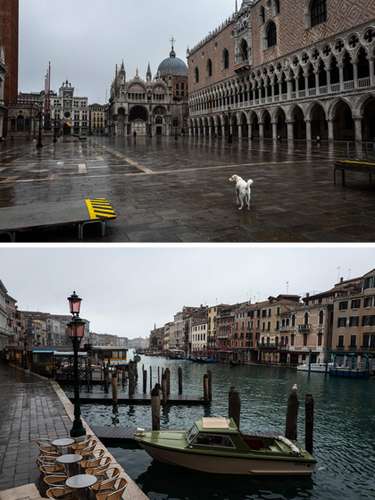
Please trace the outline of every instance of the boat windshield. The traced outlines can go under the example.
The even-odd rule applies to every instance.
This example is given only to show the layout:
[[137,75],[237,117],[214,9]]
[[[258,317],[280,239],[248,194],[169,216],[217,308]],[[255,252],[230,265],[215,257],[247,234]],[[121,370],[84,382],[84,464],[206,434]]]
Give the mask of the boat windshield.
[[196,436],[198,435],[199,431],[196,425],[194,424],[193,426],[187,434],[187,440],[189,443],[189,444],[193,442]]

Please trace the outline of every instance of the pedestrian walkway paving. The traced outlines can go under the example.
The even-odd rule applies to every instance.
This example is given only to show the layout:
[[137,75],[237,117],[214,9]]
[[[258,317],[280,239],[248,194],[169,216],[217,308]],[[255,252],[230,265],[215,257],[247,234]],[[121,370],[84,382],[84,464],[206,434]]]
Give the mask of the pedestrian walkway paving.
[[36,459],[38,455],[38,448],[33,441],[40,438],[46,437],[53,439],[69,434],[71,426],[71,420],[67,414],[63,405],[50,384],[33,375],[28,375],[17,369],[0,364],[0,491],[35,482],[40,475],[36,464]]

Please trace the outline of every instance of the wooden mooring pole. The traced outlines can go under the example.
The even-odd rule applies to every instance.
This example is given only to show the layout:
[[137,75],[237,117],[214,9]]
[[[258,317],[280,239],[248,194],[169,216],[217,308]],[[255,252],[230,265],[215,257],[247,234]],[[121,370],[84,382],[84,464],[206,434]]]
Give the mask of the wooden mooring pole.
[[314,423],[314,397],[310,394],[306,394],[305,399],[305,448],[311,455],[313,452],[313,445]]
[[239,392],[234,388],[236,387],[231,387],[229,392],[228,403],[229,408],[228,412],[229,418],[233,418],[239,430],[240,428],[240,418],[241,404]]
[[180,367],[178,367],[178,394],[181,395],[182,395],[183,391],[182,378],[182,368]]
[[151,392],[151,402],[152,424],[152,430],[155,431],[159,431],[160,429],[160,385],[156,384],[154,388]]
[[162,382],[161,386],[162,392],[162,401],[163,405],[166,405],[168,400],[168,391],[167,382],[167,378],[165,373],[163,373],[162,378]]
[[168,368],[166,368],[165,373],[166,382],[167,386],[167,394],[168,398],[169,398],[171,390],[171,376],[170,369]]
[[150,394],[152,390],[152,382],[153,384],[152,375],[152,367],[151,365],[149,369],[150,385]]
[[130,361],[128,366],[129,384],[129,397],[133,396],[135,392],[135,382],[134,363],[131,361]]
[[294,385],[288,399],[285,436],[291,440],[297,440],[297,422],[298,418],[299,402],[297,392],[297,385]]
[[205,401],[209,401],[209,377],[207,373],[203,375],[203,393],[204,399]]
[[210,370],[207,371],[208,379],[208,397],[209,401],[212,401],[212,371]]
[[112,374],[112,378],[111,383],[112,381],[112,402],[114,407],[117,406],[118,402],[117,387],[117,371],[115,370]]
[[147,371],[143,369],[143,394],[146,394],[147,392]]
[[160,377],[160,368],[159,366],[157,371],[158,373],[158,384],[160,385],[161,380]]

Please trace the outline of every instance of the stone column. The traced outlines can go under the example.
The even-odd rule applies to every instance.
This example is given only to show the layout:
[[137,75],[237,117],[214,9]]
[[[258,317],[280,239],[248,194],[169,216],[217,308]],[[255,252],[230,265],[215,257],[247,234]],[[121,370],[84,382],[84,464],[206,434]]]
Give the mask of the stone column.
[[311,122],[311,120],[305,120],[306,128],[306,141],[311,143],[312,139]]
[[241,139],[242,139],[242,125],[240,124],[238,124],[238,138]]
[[275,93],[274,79],[273,81],[272,79],[271,86],[271,92],[272,102],[274,101]]
[[282,82],[280,81],[278,82],[279,88],[279,100],[283,99],[282,98]]
[[287,128],[288,142],[294,142],[294,122],[292,121],[288,121],[287,124]]
[[306,75],[304,75],[305,81],[305,96],[307,97],[309,94],[309,85],[308,76]]
[[299,81],[298,77],[295,77],[296,94],[297,99],[298,98],[299,88]]
[[220,127],[222,127],[222,136],[224,139],[225,135],[225,125],[224,124]]
[[330,142],[334,141],[334,130],[333,121],[334,120],[330,119],[327,121],[328,125],[328,139]]
[[212,135],[212,125],[210,124],[208,124],[208,136],[211,137]]
[[338,64],[339,70],[339,75],[340,89],[341,93],[344,89],[344,71],[343,64],[342,62]]
[[287,81],[287,99],[289,100],[291,99],[292,87],[292,82],[290,78]]
[[277,142],[277,122],[272,122],[272,138],[274,142]]
[[4,115],[0,114],[0,139],[4,138],[3,137],[3,116]]
[[318,95],[320,94],[319,83],[319,73],[317,70],[315,73],[315,78],[316,94]]
[[362,142],[362,118],[360,117],[354,117],[353,120],[354,120],[355,132],[355,141],[358,142]]
[[330,93],[331,87],[331,72],[330,68],[326,68],[326,72],[327,84],[328,93]]
[[374,59],[375,58],[371,57],[369,59],[370,80],[370,85],[373,86],[375,85],[374,67]]
[[248,137],[249,141],[251,141],[253,136],[252,135],[252,123],[248,122]]
[[353,62],[353,72],[354,88],[357,89],[358,87],[358,65],[357,61],[355,62]]
[[264,140],[264,124],[263,122],[259,122],[259,138],[261,141]]

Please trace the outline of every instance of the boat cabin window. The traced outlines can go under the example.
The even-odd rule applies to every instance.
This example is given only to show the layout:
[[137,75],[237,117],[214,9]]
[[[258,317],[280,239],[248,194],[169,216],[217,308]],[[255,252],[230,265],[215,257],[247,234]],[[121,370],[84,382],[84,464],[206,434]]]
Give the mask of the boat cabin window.
[[232,440],[229,436],[217,434],[217,435],[205,433],[199,433],[194,442],[194,445],[205,446],[219,447],[228,448],[236,448]]
[[199,432],[199,431],[195,424],[190,430],[187,435],[187,439],[189,443],[193,443],[192,442],[198,434]]

